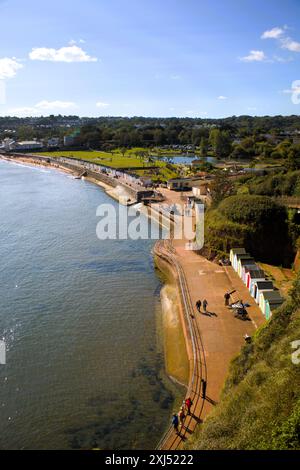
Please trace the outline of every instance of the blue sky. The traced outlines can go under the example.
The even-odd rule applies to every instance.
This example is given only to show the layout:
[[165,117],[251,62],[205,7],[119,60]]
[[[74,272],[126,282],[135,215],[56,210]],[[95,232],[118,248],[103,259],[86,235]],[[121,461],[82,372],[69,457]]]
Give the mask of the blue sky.
[[32,0],[0,0],[0,115],[20,115],[77,114],[83,116],[111,115],[116,116],[161,116],[221,117],[233,115],[299,114],[300,104],[293,104],[292,92],[300,89],[300,82],[293,85],[300,77],[300,0],[130,0],[54,0],[47,2]]

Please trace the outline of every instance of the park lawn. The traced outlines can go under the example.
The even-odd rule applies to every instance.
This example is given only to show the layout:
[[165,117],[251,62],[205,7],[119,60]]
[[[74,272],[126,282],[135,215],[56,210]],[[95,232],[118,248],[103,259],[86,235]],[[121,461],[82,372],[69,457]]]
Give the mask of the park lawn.
[[38,154],[40,155],[54,157],[66,157],[80,159],[96,163],[115,168],[144,167],[153,166],[153,163],[147,163],[142,159],[138,157],[132,152],[126,152],[124,156],[120,152],[115,153],[111,153],[99,151],[59,151],[55,152],[43,152]]
[[80,159],[118,169],[129,168],[142,168],[134,172],[140,176],[143,176],[151,170],[146,169],[154,166],[158,169],[157,174],[151,174],[153,181],[159,180],[166,181],[171,178],[178,176],[175,165],[174,168],[166,162],[158,160],[154,162],[146,162],[147,158],[141,158],[136,155],[137,152],[146,150],[137,148],[128,150],[125,152],[124,157],[118,149],[112,153],[100,151],[67,151],[45,152],[40,152],[38,155],[54,157],[66,157]]

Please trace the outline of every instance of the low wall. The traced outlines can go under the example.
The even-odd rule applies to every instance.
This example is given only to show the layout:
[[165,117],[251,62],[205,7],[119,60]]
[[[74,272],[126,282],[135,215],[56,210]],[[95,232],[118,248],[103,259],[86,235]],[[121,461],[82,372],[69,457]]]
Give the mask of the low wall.
[[87,177],[93,178],[93,179],[104,183],[114,188],[118,186],[122,186],[125,189],[129,196],[139,202],[145,198],[153,196],[153,190],[134,189],[127,184],[122,183],[121,181],[116,178],[109,176],[102,172],[92,170],[88,167],[92,164],[89,162],[81,161],[77,161],[73,163],[71,159],[69,161],[65,156],[64,158],[45,156],[39,156],[32,154],[20,154],[22,153],[13,154],[11,153],[6,155],[6,158],[22,158],[27,159],[34,163],[39,164],[43,163],[56,167],[60,167],[65,168],[79,174],[84,170]]

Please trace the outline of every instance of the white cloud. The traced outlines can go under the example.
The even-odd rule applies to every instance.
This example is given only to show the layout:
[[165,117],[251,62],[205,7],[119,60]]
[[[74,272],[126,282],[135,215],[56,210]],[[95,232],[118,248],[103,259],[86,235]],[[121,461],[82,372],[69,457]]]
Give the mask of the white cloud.
[[11,115],[23,117],[26,116],[39,116],[44,114],[42,113],[46,111],[48,112],[52,112],[69,109],[73,109],[77,107],[77,106],[74,102],[58,101],[60,100],[52,101],[43,100],[31,107],[23,107],[13,108],[8,111],[8,114]]
[[73,102],[61,101],[57,100],[55,101],[51,101],[43,100],[36,104],[35,107],[39,109],[49,110],[54,109],[64,109],[75,108],[77,107],[75,103]]
[[174,74],[170,76],[170,79],[173,80],[180,80],[181,78],[181,76],[179,75]]
[[273,29],[265,31],[262,35],[261,38],[264,39],[279,39],[284,33],[284,29],[278,27],[274,27]]
[[65,62],[69,63],[76,62],[97,62],[97,58],[89,56],[83,49],[76,45],[74,44],[58,49],[50,48],[33,48],[29,55],[31,60],[47,61],[56,62]]
[[251,50],[248,56],[242,57],[240,60],[247,62],[259,61],[260,62],[264,61],[267,58],[264,52],[259,50]]
[[97,101],[96,106],[100,108],[105,108],[109,106],[110,106],[109,103],[102,102],[98,102]]
[[2,79],[13,78],[16,74],[19,69],[23,68],[23,65],[18,62],[15,58],[3,58],[1,59],[0,60],[0,79]]
[[69,46],[70,45],[72,46],[77,44],[77,43],[81,44],[85,44],[86,41],[82,39],[76,40],[71,39],[69,42]]
[[9,109],[7,113],[4,113],[11,116],[23,117],[34,116],[40,115],[40,114],[36,108],[32,107],[19,107],[17,108],[13,108]]
[[282,44],[282,48],[287,49],[293,52],[300,52],[300,43],[288,37],[289,38],[286,38],[282,39],[281,44]]
[[289,50],[293,52],[300,52],[300,43],[285,35],[285,31],[289,29],[286,25],[282,28],[276,27],[270,30],[264,32],[261,37],[263,39],[277,39],[281,45],[282,48],[285,49]]
[[285,58],[275,55],[274,54],[273,58],[275,62],[284,63],[292,62],[294,59],[291,57]]
[[219,97],[218,95],[218,100],[227,100],[228,98],[228,97],[221,95]]

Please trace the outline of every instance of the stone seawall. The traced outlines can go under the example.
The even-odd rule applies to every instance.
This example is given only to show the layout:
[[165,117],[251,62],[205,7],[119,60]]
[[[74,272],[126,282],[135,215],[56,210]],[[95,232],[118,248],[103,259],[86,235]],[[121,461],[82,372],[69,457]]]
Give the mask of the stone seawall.
[[114,188],[120,186],[124,188],[129,196],[135,201],[139,202],[146,198],[152,197],[154,193],[153,190],[148,190],[142,187],[140,189],[135,187],[128,182],[114,176],[110,176],[104,173],[103,169],[99,164],[99,170],[97,165],[89,162],[77,160],[73,162],[72,159],[68,159],[65,157],[57,157],[55,158],[51,157],[39,156],[32,154],[19,154],[21,153],[13,154],[5,154],[6,159],[26,160],[30,163],[41,165],[41,164],[48,165],[58,168],[66,169],[73,172],[77,175],[79,175],[84,171],[87,177],[103,183]]

